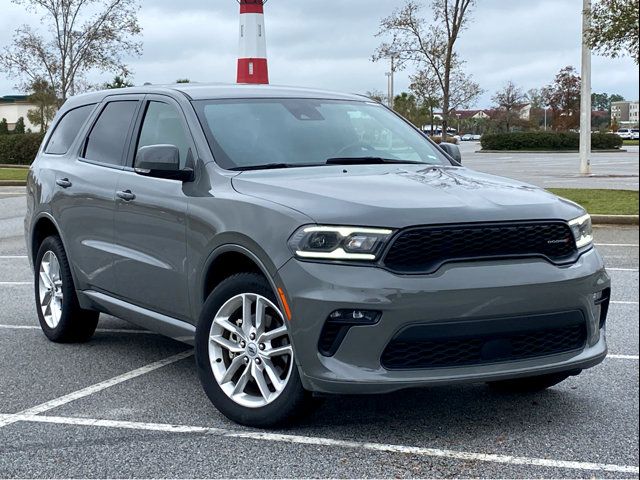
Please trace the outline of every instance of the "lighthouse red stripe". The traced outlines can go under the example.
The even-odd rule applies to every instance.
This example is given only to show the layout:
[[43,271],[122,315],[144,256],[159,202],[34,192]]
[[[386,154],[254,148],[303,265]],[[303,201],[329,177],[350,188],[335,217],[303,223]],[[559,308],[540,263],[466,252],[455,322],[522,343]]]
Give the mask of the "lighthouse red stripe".
[[250,13],[255,13],[262,14],[264,13],[264,9],[262,4],[249,4],[241,3],[240,8],[240,12],[241,14]]
[[237,72],[237,83],[256,84],[269,84],[267,59],[263,58],[242,58],[238,59]]

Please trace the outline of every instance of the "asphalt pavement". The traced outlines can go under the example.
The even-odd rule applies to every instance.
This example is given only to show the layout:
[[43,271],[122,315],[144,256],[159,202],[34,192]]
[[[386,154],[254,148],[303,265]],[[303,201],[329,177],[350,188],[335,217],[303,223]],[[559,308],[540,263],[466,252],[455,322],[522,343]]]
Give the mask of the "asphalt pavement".
[[416,477],[591,478],[595,477],[638,478],[639,377],[638,348],[638,227],[596,228],[596,240],[608,266],[613,283],[613,298],[608,323],[609,356],[602,364],[543,393],[531,395],[498,395],[483,385],[450,386],[406,391],[387,395],[325,398],[312,416],[290,429],[264,431],[240,427],[225,419],[211,405],[201,389],[189,347],[104,314],[92,342],[79,345],[60,345],[48,342],[37,326],[31,274],[26,257],[22,228],[25,206],[24,189],[0,189],[0,477],[40,478],[81,477],[96,478],[153,477]]
[[479,142],[461,142],[460,146],[464,165],[477,170],[516,179],[546,188],[591,188],[639,190],[639,146],[624,146],[621,152],[595,152],[591,154],[592,175],[580,175],[579,170],[580,161],[578,153],[551,153],[547,152],[531,153],[479,153],[481,147]]

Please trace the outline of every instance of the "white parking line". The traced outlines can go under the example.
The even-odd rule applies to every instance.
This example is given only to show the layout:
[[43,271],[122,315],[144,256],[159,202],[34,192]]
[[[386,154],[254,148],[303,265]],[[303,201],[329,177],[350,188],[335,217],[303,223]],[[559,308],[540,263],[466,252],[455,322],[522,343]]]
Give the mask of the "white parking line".
[[639,247],[639,244],[622,244],[608,243],[610,244],[604,243],[597,243],[594,245],[598,246],[613,247]]
[[0,259],[24,259],[29,258],[25,255],[0,255]]
[[57,398],[6,417],[0,421],[0,428],[20,420],[15,418],[22,415],[37,415],[74,401],[91,395],[116,385],[174,363],[189,357],[193,355],[193,350],[188,350],[183,352],[147,365],[82,389]]
[[639,360],[640,358],[638,355],[628,355],[612,354],[608,354],[606,358],[616,359],[629,360]]
[[606,270],[609,271],[616,271],[633,272],[637,272],[639,271],[638,268],[615,268],[607,267]]
[[[96,329],[96,333],[116,333],[139,334],[144,334],[157,335],[157,333],[150,331],[146,330],[128,329],[110,329]],[[23,325],[18,325],[0,324],[0,329],[30,330],[41,330],[41,326]]]
[[323,437],[282,434],[258,431],[247,431],[195,426],[94,419],[52,416],[39,416],[27,414],[0,415],[0,423],[5,420],[80,426],[126,429],[175,433],[211,434],[221,437],[304,445],[345,448],[355,450],[365,450],[379,452],[443,458],[462,461],[472,461],[527,466],[534,466],[575,470],[639,474],[640,470],[637,466],[558,460],[541,458],[459,451],[442,449],[367,442],[341,440]]
[[0,282],[0,286],[14,286],[33,285],[33,282],[8,282],[2,281],[4,282]]
[[637,305],[640,303],[637,301],[612,301],[609,303],[614,304],[633,305]]

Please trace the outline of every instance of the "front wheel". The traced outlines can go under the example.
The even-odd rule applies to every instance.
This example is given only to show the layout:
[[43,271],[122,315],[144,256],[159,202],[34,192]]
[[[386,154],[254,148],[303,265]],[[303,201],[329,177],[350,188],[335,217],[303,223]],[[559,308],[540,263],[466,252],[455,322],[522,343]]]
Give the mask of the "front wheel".
[[196,331],[196,357],[199,377],[207,396],[220,412],[237,423],[257,427],[268,427],[290,422],[298,417],[307,410],[309,395],[303,388],[295,362],[293,348],[286,321],[279,308],[271,287],[263,276],[253,273],[241,273],[227,278],[214,289],[205,303]]

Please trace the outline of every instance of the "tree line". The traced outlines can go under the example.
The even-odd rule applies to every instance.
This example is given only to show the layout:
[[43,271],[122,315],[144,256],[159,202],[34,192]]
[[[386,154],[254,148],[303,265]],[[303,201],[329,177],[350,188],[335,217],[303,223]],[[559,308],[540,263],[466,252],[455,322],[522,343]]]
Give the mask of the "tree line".
[[[417,126],[436,123],[435,108],[440,110],[437,115],[442,131],[446,131],[451,122],[459,119],[455,113],[468,108],[485,92],[464,69],[465,63],[456,49],[456,43],[472,19],[471,15],[476,5],[476,0],[431,0],[427,2],[407,0],[403,6],[381,20],[378,36],[384,38],[372,57],[373,61],[392,59],[392,69],[399,70],[412,66],[416,72],[410,76],[409,92],[403,92],[387,103]],[[548,126],[559,131],[575,129],[579,124],[580,96],[580,77],[573,66],[568,66],[559,71],[553,82],[543,88],[524,91],[510,81],[492,96],[493,105],[489,120],[481,118],[474,121],[485,129],[509,131],[515,128],[540,128],[543,115],[549,114]],[[587,40],[596,52],[613,57],[629,54],[638,65],[638,10],[639,0],[597,0],[590,14],[590,28],[586,33]],[[593,93],[592,100],[594,110],[609,113],[594,118],[594,126],[602,128],[610,124],[610,102],[622,100],[622,96],[615,94]],[[530,106],[533,116],[523,121],[521,112],[525,104]],[[370,95],[374,99],[383,100],[383,94],[373,91]],[[430,16],[425,16],[425,6],[429,6]]]

